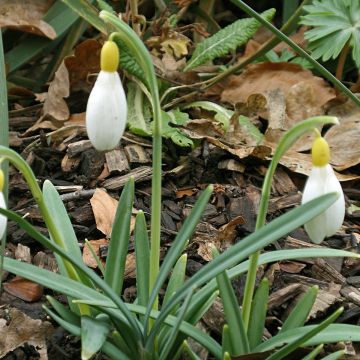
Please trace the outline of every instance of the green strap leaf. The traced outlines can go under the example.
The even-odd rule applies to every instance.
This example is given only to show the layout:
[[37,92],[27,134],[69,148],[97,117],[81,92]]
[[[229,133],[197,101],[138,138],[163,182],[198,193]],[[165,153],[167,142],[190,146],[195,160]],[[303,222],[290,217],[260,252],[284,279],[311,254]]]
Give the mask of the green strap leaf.
[[194,292],[194,288],[193,291],[190,291],[185,300],[177,316],[177,320],[172,329],[167,335],[167,340],[164,346],[161,351],[160,358],[160,360],[164,360],[168,359],[169,354],[171,354],[171,349],[177,338],[180,328],[181,323],[184,319],[185,314],[187,309],[189,305]]
[[299,301],[289,315],[283,325],[279,332],[279,333],[299,327],[303,326],[306,321],[316,299],[318,291],[318,287],[314,286],[309,289]]
[[[191,58],[188,62],[183,71],[187,71],[214,59],[225,55],[234,50],[238,47],[245,44],[254,35],[261,25],[258,21],[252,18],[248,18],[246,19],[240,19],[232,24],[217,32],[217,33],[198,44],[193,53]],[[263,17],[268,20],[272,19],[275,13],[275,9],[270,9],[262,13]]]
[[[217,282],[223,304],[225,316],[226,321],[229,327],[229,334],[231,347],[230,351],[231,355],[237,356],[249,353],[250,351],[249,342],[246,334],[240,309],[236,296],[232,287],[231,281],[227,275],[226,270],[218,275],[216,277]],[[215,259],[219,254],[216,248],[213,246],[212,253]]]
[[106,281],[117,294],[121,294],[123,284],[125,269],[126,256],[128,252],[128,247],[130,235],[130,227],[134,193],[134,179],[132,176],[126,184],[123,190],[120,198],[115,216],[106,263],[104,280]]
[[[183,254],[178,260],[175,265],[169,280],[163,301],[163,305],[167,303],[170,299],[173,294],[176,293],[177,289],[181,287],[183,285],[185,278],[186,267],[187,261],[187,254]],[[178,307],[174,307],[173,311],[171,313],[174,315],[177,310]]]
[[265,277],[261,282],[256,292],[254,297],[253,302],[251,309],[251,321],[249,324],[248,333],[248,337],[251,350],[261,343],[264,330],[267,310],[267,306],[269,294],[269,281]]
[[[191,287],[195,285],[200,286],[211,280],[223,271],[237,264],[253,253],[261,249],[305,223],[325,210],[338,198],[337,194],[330,193],[298,207],[279,217],[228,249],[212,261],[203,267],[195,274],[185,282],[185,283],[163,308],[161,314],[157,319],[146,341],[147,345],[153,342],[155,336],[163,321],[170,312],[173,306],[184,298]],[[176,246],[175,241],[168,255]],[[154,299],[154,295],[150,299],[151,304]],[[162,275],[162,271],[160,271],[159,279]],[[157,286],[156,288],[156,294],[158,291]],[[186,226],[184,224],[182,229]]]
[[291,353],[306,342],[306,341],[310,339],[323,330],[336,320],[343,311],[343,308],[340,308],[318,325],[314,326],[312,329],[308,329],[304,334],[299,336],[296,340],[289,342],[289,344],[284,346],[284,347],[277,351],[275,353],[268,357],[268,360],[281,360],[286,356]]
[[92,356],[100,350],[105,342],[111,326],[110,322],[110,318],[105,314],[100,314],[94,318],[87,316],[81,316],[81,356],[82,360],[88,360],[92,358]]
[[135,254],[136,258],[136,284],[138,304],[143,306],[147,306],[149,295],[149,279],[150,257],[149,241],[144,213],[141,211],[139,211],[136,217],[134,233]]

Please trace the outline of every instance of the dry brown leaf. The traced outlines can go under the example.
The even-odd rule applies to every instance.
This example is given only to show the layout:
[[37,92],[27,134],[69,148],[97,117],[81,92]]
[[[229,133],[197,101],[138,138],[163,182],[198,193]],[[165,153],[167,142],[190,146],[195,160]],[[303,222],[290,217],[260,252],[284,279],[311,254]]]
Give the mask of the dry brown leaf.
[[220,227],[217,239],[221,244],[221,248],[223,251],[232,245],[233,245],[235,238],[236,240],[237,234],[236,227],[245,223],[245,219],[241,216],[237,216],[228,223]]
[[20,277],[16,277],[7,283],[4,283],[4,288],[8,293],[21,299],[28,302],[33,302],[37,301],[42,297],[43,293],[43,286],[26,279]]
[[4,356],[8,353],[25,344],[26,343],[35,347],[40,355],[40,360],[48,360],[47,354],[46,339],[50,336],[53,331],[52,325],[46,321],[44,322],[38,319],[33,319],[13,307],[9,312],[10,321],[9,322],[5,319],[0,319],[0,357]]
[[133,253],[131,253],[127,254],[126,258],[125,269],[124,275],[125,279],[134,278],[136,277],[136,259],[134,251]]
[[46,99],[45,100],[43,109],[44,115],[49,115],[56,120],[60,121],[64,121],[68,119],[70,114],[68,107],[64,99],[68,97],[70,93],[69,86],[69,76],[68,71],[63,61],[55,74],[54,78],[50,84],[49,87]]
[[177,58],[179,58],[187,55],[188,53],[188,48],[187,48],[190,42],[190,39],[184,35],[181,34],[176,32],[171,32],[171,35],[165,40],[161,42],[161,48],[164,52],[168,54],[173,55]]
[[85,90],[91,89],[93,85],[88,82],[87,79],[89,74],[98,73],[100,70],[100,58],[101,44],[94,39],[88,39],[76,46],[74,54],[65,58],[64,61],[69,74],[70,83],[72,91]]
[[310,71],[304,69],[300,66],[296,64],[286,63],[283,62],[279,63],[264,62],[259,64],[250,65],[240,76],[232,76],[231,80],[227,88],[222,92],[222,101],[233,103],[240,102],[245,102],[250,95],[257,93],[264,93],[269,90],[281,89],[286,97],[291,87],[301,82],[309,83],[313,88],[316,93],[319,107],[335,97],[335,92],[322,78],[314,76]]
[[96,223],[98,231],[99,230],[107,236],[110,237],[112,229],[112,226],[114,219],[117,207],[118,201],[107,194],[107,192],[101,189],[96,189],[94,195],[90,200]]
[[[83,252],[82,257],[85,264],[89,267],[93,268],[97,268],[97,263],[87,243],[86,243],[83,249]],[[106,239],[100,239],[98,240],[90,240],[89,242],[91,247],[95,254],[99,257],[100,253],[100,246],[108,245],[109,241]]]
[[[118,203],[118,201],[110,196],[107,192],[101,189],[96,189],[94,194],[90,201],[93,211],[97,227],[97,229],[104,233],[106,236],[110,237]],[[130,231],[133,231],[135,224],[135,216],[131,216]]]
[[340,171],[356,165],[360,163],[360,116],[357,121],[351,122],[346,122],[338,126],[334,126],[326,133],[325,138],[328,142],[331,150],[331,161],[333,165],[336,169]]
[[360,163],[360,109],[354,102],[349,99],[343,104],[332,107],[328,112],[329,115],[337,116],[340,121],[340,126],[334,126],[329,129],[325,135],[325,138],[328,142],[331,149],[331,159],[332,163],[337,170],[343,170]]
[[[282,165],[286,167],[291,171],[309,176],[312,168],[312,164],[311,155],[297,152],[288,152],[284,155],[283,155],[279,162]],[[348,181],[360,179],[360,175],[350,174],[343,174],[336,172],[335,173],[339,181]]]
[[48,37],[52,40],[56,38],[56,33],[52,26],[42,20],[43,17],[54,1],[46,0],[2,0],[0,3],[0,28],[10,28],[39,35]]

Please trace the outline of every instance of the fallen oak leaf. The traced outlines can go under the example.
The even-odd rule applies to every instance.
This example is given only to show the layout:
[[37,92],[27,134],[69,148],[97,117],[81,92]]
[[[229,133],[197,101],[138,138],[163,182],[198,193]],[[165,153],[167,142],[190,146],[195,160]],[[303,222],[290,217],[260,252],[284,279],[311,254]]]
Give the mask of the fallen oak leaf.
[[46,321],[44,322],[39,319],[32,319],[16,308],[10,308],[9,315],[10,321],[8,322],[4,319],[0,319],[0,356],[1,358],[10,352],[23,345],[26,343],[35,347],[40,355],[40,360],[47,360],[48,358],[47,354],[46,339],[50,336],[53,331],[52,325]]
[[2,0],[0,4],[0,28],[9,28],[34,34],[47,37],[52,40],[56,38],[57,35],[53,27],[46,22],[42,20],[43,17],[52,5],[53,1],[45,0]]

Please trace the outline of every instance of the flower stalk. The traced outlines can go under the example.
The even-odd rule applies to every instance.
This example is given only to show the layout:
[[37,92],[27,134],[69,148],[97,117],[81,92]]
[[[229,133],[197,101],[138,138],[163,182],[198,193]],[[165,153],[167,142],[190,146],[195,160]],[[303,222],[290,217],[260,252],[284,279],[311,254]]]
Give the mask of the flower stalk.
[[[161,110],[157,80],[155,72],[150,55],[144,44],[132,29],[126,24],[114,15],[106,11],[102,11],[99,16],[105,21],[111,24],[118,31],[113,33],[109,36],[109,40],[119,39],[127,46],[146,75],[147,83],[145,84],[149,90],[152,98],[153,116],[154,125],[153,130],[153,153],[152,158],[153,162],[151,216],[150,262],[149,277],[149,292],[151,293],[155,283],[159,271],[160,253],[161,208],[161,191],[162,169],[162,161]],[[153,305],[153,309],[158,310],[158,299],[156,298]]]
[[[264,180],[255,229],[255,232],[265,225],[266,217],[270,196],[272,180],[277,166],[282,156],[295,142],[298,138],[307,132],[311,131],[319,126],[326,124],[339,124],[337,117],[327,116],[318,116],[303,121],[296,124],[294,127],[287,131],[280,141],[275,151]],[[249,326],[252,302],[254,291],[258,266],[258,260],[260,255],[259,251],[252,254],[249,259],[249,268],[246,281],[242,306],[242,313],[245,329],[247,330]]]

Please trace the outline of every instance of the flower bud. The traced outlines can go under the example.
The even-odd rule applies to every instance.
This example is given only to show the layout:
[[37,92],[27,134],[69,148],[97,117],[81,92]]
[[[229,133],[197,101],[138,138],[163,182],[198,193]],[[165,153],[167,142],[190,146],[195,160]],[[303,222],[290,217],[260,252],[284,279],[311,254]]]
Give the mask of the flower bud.
[[344,195],[340,184],[329,162],[330,158],[330,152],[329,147],[325,139],[319,136],[315,140],[312,147],[312,157],[313,167],[304,188],[302,200],[302,204],[306,203],[316,198],[329,193],[334,192],[339,195],[338,199],[325,211],[304,225],[304,227],[311,241],[317,244],[321,243],[325,237],[329,237],[336,233],[341,226],[343,222],[345,214],[345,204]]
[[127,105],[125,93],[117,70],[119,59],[119,52],[116,44],[111,41],[107,41],[102,48],[101,57],[101,70],[95,83],[88,100],[86,112],[86,126],[89,139],[95,148],[100,151],[111,150],[117,146],[122,136],[126,126],[127,114]]

